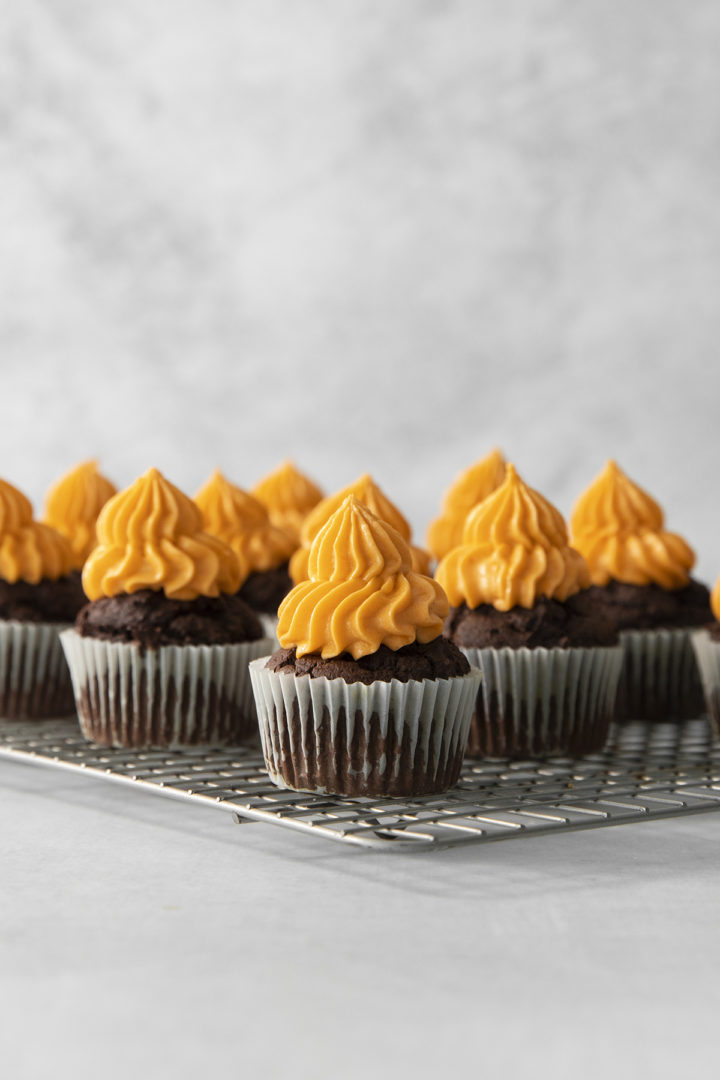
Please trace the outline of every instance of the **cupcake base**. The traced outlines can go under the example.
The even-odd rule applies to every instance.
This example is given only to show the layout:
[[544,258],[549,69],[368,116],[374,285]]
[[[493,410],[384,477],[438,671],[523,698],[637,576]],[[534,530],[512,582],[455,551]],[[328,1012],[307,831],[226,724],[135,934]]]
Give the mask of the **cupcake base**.
[[88,740],[102,745],[133,748],[234,745],[257,735],[257,721],[247,669],[248,662],[273,646],[269,639],[226,645],[192,645],[145,648],[135,643],[112,642],[84,637],[71,628],[60,636],[71,673],[81,731]]
[[554,754],[575,757],[599,751],[604,746],[613,717],[615,697],[623,658],[621,646],[590,648],[467,648],[463,649],[471,664],[483,672],[468,742],[467,755],[476,757],[535,758]]
[[368,684],[268,670],[265,657],[249,664],[265,760],[270,779],[280,787],[326,794],[374,797],[424,795],[448,790],[459,778],[479,675],[475,672],[447,679],[400,682],[396,679]]
[[624,659],[618,694],[616,713],[618,721],[646,720],[653,722],[681,721],[698,717],[705,712],[703,689],[693,647],[693,630],[688,629],[624,630],[621,635]]
[[0,718],[17,720],[32,720],[67,716],[74,714],[75,708],[70,675],[60,642],[60,634],[65,628],[62,624],[44,623],[28,623],[12,620],[0,620]]

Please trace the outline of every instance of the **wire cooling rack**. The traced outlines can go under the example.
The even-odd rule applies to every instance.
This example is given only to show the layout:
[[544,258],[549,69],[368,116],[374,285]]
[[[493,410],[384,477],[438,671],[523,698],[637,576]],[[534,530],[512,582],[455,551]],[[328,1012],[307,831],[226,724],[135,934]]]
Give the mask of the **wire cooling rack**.
[[0,722],[0,757],[80,771],[170,797],[231,811],[237,822],[260,821],[375,850],[422,851],[464,843],[480,843],[517,837],[619,824],[710,810],[720,807],[720,743],[713,740],[707,720],[695,720],[682,725],[633,723],[614,728],[606,751],[577,760],[466,762],[459,784],[447,794],[406,799],[351,799],[303,794],[278,789],[268,780],[258,748],[129,751],[99,747],[86,743],[73,721]]

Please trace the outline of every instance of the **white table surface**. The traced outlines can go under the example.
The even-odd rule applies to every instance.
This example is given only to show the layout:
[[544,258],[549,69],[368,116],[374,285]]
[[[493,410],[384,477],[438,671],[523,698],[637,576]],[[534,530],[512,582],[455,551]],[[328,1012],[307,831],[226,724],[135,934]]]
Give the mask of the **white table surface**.
[[494,1076],[501,1067],[537,1077],[712,1076],[718,1017],[720,813],[416,855],[366,853],[262,824],[233,825],[229,815],[39,766],[2,761],[0,765],[0,925],[0,999],[4,1076],[21,1077],[207,1076],[327,1078]]

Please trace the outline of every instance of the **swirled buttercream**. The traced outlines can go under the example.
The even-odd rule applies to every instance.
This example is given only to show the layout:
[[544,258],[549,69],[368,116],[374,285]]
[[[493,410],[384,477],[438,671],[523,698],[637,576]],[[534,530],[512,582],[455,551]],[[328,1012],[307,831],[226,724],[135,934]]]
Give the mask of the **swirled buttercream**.
[[227,543],[237,555],[243,582],[251,572],[273,569],[287,562],[296,546],[288,534],[273,525],[263,504],[247,492],[228,481],[217,469],[195,496],[195,501],[201,510],[206,531]]
[[328,658],[349,652],[355,659],[376,652],[382,644],[394,650],[415,641],[426,643],[440,636],[449,609],[446,597],[436,581],[412,570],[409,544],[393,527],[373,514],[353,496],[349,494],[316,535],[309,556],[309,579],[295,586],[285,598],[279,609],[278,639],[283,647],[296,647],[298,657],[310,653]]
[[664,516],[661,507],[611,460],[592,484],[578,499],[571,517],[571,542],[584,556],[588,564],[593,585],[605,585],[612,579],[634,585],[655,584],[670,591],[688,585],[689,573],[695,561],[694,552],[681,536],[663,530]]
[[499,487],[505,477],[505,462],[501,451],[495,448],[485,457],[461,473],[455,480],[444,497],[441,514],[429,525],[427,536],[427,546],[438,561],[450,550],[462,542],[463,531],[466,517],[473,508]]
[[262,479],[250,491],[265,507],[272,523],[290,536],[296,548],[301,542],[301,527],[308,514],[323,498],[323,493],[310,479],[299,471],[292,462],[287,461]]
[[54,580],[71,572],[74,566],[73,553],[67,540],[52,526],[33,520],[32,505],[25,495],[6,481],[0,479],[0,578],[12,584],[20,580],[35,585],[43,579]]
[[501,486],[470,513],[465,523],[462,544],[449,552],[438,565],[436,576],[454,607],[466,602],[471,609],[487,603],[500,611],[507,611],[516,606],[530,608],[541,596],[562,601],[590,584],[588,570],[583,557],[569,546],[566,524],[560,512],[546,499],[523,482],[512,465],[508,463],[505,479]]
[[97,461],[88,461],[80,464],[63,476],[48,492],[45,500],[44,521],[56,529],[68,539],[73,552],[75,569],[80,569],[96,542],[96,526],[97,518],[103,506],[116,492],[115,486],[97,470]]
[[202,515],[198,506],[170,482],[155,468],[151,468],[129,487],[111,498],[100,513],[97,524],[98,543],[85,562],[82,577],[84,591],[91,600],[144,589],[163,590],[169,598],[183,600],[236,592],[241,584],[240,568],[235,553],[219,539],[203,531]]
[[349,486],[327,497],[312,510],[305,520],[301,532],[302,546],[296,551],[290,562],[290,576],[296,584],[308,578],[309,549],[314,539],[330,517],[335,513],[349,495],[352,495],[374,514],[392,526],[410,546],[413,569],[422,574],[429,573],[430,559],[428,552],[411,544],[411,530],[408,522],[399,510],[380,489],[369,474],[364,474]]

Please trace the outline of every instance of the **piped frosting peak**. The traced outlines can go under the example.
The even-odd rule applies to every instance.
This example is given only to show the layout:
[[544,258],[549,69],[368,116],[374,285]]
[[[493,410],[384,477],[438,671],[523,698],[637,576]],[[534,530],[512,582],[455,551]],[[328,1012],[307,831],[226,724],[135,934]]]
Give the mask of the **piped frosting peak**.
[[231,482],[217,469],[195,496],[195,501],[201,510],[206,531],[220,538],[232,548],[238,558],[243,582],[251,572],[273,569],[287,562],[296,546],[289,535],[272,524],[266,509],[258,499]]
[[374,514],[353,495],[348,495],[316,535],[309,554],[309,579],[296,585],[286,597],[279,609],[278,639],[284,648],[296,647],[297,655],[320,654],[324,659],[348,653],[355,659],[376,652],[383,644],[394,651],[415,641],[426,644],[440,635],[449,609],[446,597],[436,581],[413,570],[410,546],[397,530]]
[[571,517],[572,543],[584,556],[588,564],[593,585],[605,585],[612,579],[635,585],[655,584],[669,590],[683,587],[689,583],[689,572],[695,561],[694,552],[681,536],[663,530],[664,518],[663,511],[656,501],[625,474],[611,459],[596,479],[577,501]]
[[354,483],[322,500],[310,513],[304,521],[301,533],[302,546],[295,553],[290,563],[290,574],[295,583],[305,580],[308,575],[309,549],[315,538],[328,520],[344,502],[348,496],[352,495],[377,517],[391,525],[410,546],[413,568],[419,573],[425,574],[429,571],[430,561],[428,552],[411,544],[411,531],[409,523],[397,507],[388,499],[369,474],[363,474]]
[[6,481],[0,479],[0,578],[11,583],[22,581],[35,585],[43,579],[55,580],[71,572],[74,566],[73,553],[67,540],[52,526],[33,520],[32,505],[25,495]]
[[562,515],[550,502],[523,482],[512,464],[508,464],[505,479],[501,486],[470,513],[465,524],[462,543],[447,554],[437,568],[436,577],[445,590],[452,605],[457,606],[464,602],[472,609],[486,603],[501,611],[507,611],[516,606],[530,608],[541,596],[562,601],[590,584],[588,570],[583,557],[569,546],[567,528]]
[[461,543],[465,520],[471,510],[500,486],[505,476],[505,462],[501,451],[495,447],[490,453],[461,473],[455,480],[444,497],[441,515],[428,526],[427,543],[430,550],[437,559],[441,559],[447,552]]
[[163,590],[169,598],[183,600],[236,592],[241,584],[240,569],[236,555],[224,542],[204,531],[201,511],[192,500],[170,482],[156,468],[151,468],[131,485],[111,498],[100,513],[97,524],[98,543],[86,561],[82,577],[84,591],[91,600],[144,589]]
[[67,538],[73,551],[74,569],[80,569],[96,542],[96,522],[102,507],[116,492],[115,486],[98,471],[97,462],[92,460],[78,465],[67,473],[48,491],[45,501],[44,520]]
[[310,479],[298,470],[292,462],[286,461],[258,482],[251,492],[265,507],[273,524],[288,534],[293,540],[296,547],[300,544],[302,524],[310,511],[322,500],[324,494]]

